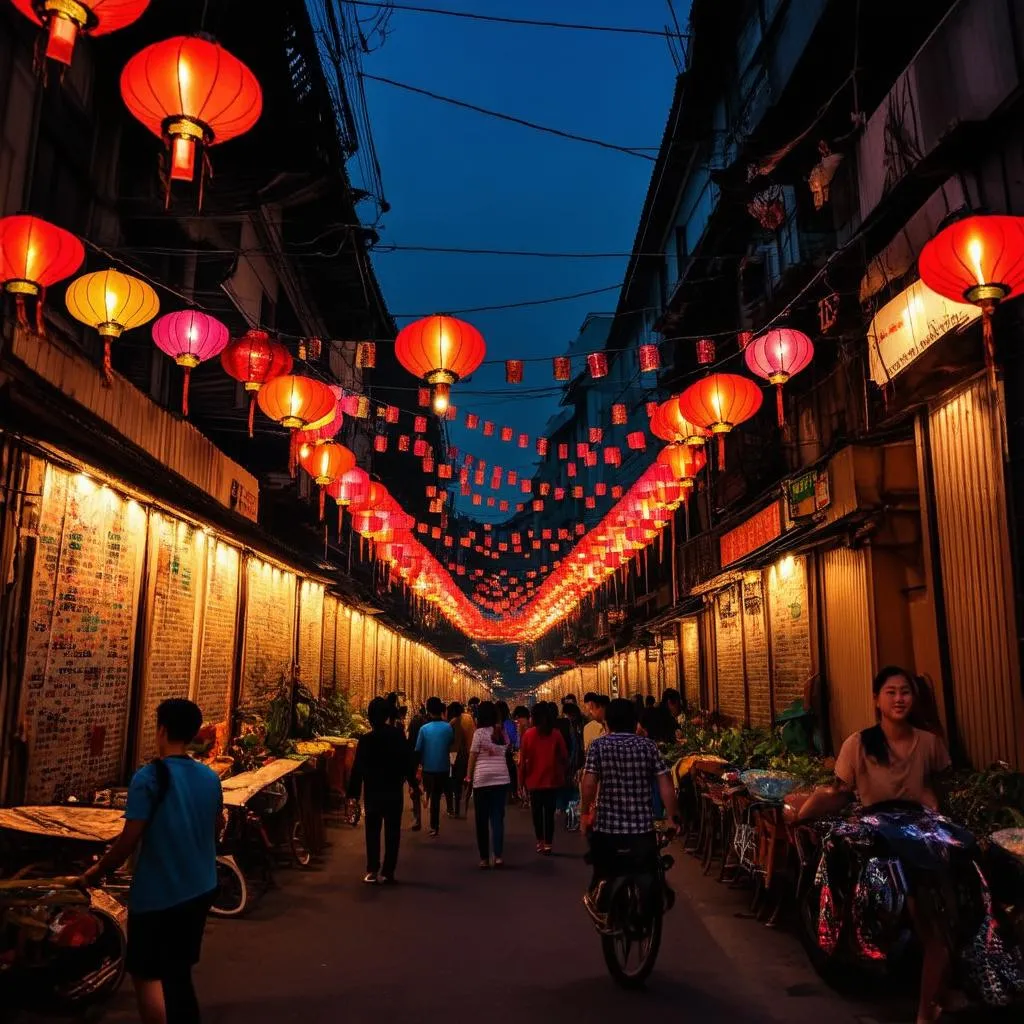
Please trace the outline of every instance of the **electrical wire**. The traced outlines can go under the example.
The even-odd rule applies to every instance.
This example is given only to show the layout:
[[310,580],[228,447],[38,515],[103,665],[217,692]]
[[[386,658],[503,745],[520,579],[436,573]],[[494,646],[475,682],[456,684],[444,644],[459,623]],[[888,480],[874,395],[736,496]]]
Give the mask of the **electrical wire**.
[[658,147],[628,147],[546,126],[511,115],[496,111],[385,77],[362,72],[360,74],[363,79],[377,82],[461,108],[568,140],[580,142],[654,162],[656,158],[644,150],[656,151]]
[[662,38],[671,37],[687,38],[689,36],[666,30],[631,26],[612,26],[583,23],[575,23],[494,15],[486,15],[481,13],[390,2],[390,0],[348,0],[355,6],[457,18],[468,20],[501,24],[588,32],[621,34]]

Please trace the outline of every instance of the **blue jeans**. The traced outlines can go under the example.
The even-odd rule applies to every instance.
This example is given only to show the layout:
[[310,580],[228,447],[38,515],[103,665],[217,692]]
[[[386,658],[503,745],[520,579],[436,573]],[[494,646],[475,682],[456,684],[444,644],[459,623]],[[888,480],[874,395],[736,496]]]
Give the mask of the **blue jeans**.
[[476,834],[480,860],[488,860],[490,853],[490,841],[492,837],[495,858],[501,858],[503,853],[505,811],[507,803],[508,785],[498,785],[473,788]]

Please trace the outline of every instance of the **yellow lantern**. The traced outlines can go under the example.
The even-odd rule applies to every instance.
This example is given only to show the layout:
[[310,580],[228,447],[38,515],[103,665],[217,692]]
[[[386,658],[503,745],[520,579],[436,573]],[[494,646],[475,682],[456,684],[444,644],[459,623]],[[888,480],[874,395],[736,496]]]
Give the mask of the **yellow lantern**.
[[159,299],[153,288],[147,282],[112,269],[87,274],[75,279],[67,289],[65,300],[68,311],[78,320],[97,330],[104,341],[104,373],[108,383],[111,377],[110,345],[113,339],[117,338],[125,331],[141,326],[154,318],[159,311]]

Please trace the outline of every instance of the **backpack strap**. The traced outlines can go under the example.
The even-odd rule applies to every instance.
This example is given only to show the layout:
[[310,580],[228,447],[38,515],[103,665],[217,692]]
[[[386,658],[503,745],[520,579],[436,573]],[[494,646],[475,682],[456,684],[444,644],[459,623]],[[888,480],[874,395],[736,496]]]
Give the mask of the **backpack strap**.
[[152,823],[165,799],[170,788],[171,782],[171,773],[166,761],[158,757],[150,762],[155,772],[157,783],[157,791],[147,823],[147,827]]

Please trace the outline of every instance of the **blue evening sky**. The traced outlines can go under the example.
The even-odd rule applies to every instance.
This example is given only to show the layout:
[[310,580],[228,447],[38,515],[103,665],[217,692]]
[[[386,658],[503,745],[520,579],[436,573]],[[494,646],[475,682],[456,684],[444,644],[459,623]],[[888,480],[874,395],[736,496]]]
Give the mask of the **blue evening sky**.
[[[382,244],[629,253],[653,166],[646,160],[558,138],[367,80],[369,112],[390,211],[383,219]],[[665,39],[487,23],[395,10],[384,46],[363,58],[365,71],[557,128],[631,147],[659,147],[671,99],[675,70]],[[564,354],[588,312],[614,310],[617,290],[590,297],[519,309],[463,314],[485,335],[490,364],[452,391],[460,415],[451,430],[452,443],[503,467],[529,471],[533,454],[463,427],[466,410],[536,436],[557,407],[557,396],[525,398],[524,388],[555,386],[549,362],[528,363],[520,391],[505,384],[502,360]],[[382,252],[373,258],[386,300],[401,328],[413,315],[541,298],[619,284],[628,258],[567,259]],[[667,0],[438,0],[424,5],[508,16],[662,29],[669,20]],[[507,516],[485,507],[471,510],[476,517],[499,521]],[[676,1],[676,11],[684,25],[688,3]],[[496,496],[517,500],[515,489],[503,488]],[[458,500],[458,507],[470,512],[469,498]]]

